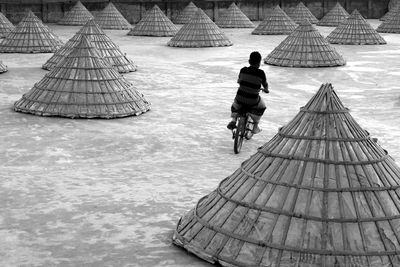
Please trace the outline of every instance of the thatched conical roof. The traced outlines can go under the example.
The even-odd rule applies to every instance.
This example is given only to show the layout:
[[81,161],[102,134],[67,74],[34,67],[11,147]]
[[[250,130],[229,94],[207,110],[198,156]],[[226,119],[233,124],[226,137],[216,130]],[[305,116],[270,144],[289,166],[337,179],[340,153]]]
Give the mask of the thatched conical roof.
[[88,20],[93,19],[93,16],[79,0],[72,8],[70,11],[69,10],[59,22],[58,20],[58,24],[65,25],[84,25]]
[[376,30],[377,32],[388,33],[400,33],[400,5],[398,5],[394,8],[394,15],[390,17],[386,20],[380,25],[378,27]]
[[295,22],[299,24],[300,23],[305,20],[309,20],[311,22],[309,23],[315,24],[319,21],[318,20],[311,12],[303,3],[304,2],[299,2],[299,4],[293,9],[289,12],[287,13],[290,18]]
[[8,69],[6,65],[1,61],[0,62],[0,73],[3,73],[8,71]]
[[180,47],[209,47],[230,46],[233,44],[227,37],[209,17],[204,13],[202,9],[198,8],[197,12],[190,22],[184,25],[178,32],[168,43],[169,46]]
[[184,24],[189,23],[191,19],[196,13],[198,9],[194,3],[192,2],[190,2],[178,15],[173,21],[174,23],[179,24]]
[[50,53],[54,52],[61,47],[62,43],[58,37],[54,35],[50,28],[43,24],[41,20],[30,10],[25,17],[21,21],[0,43],[0,53]]
[[343,105],[330,84],[324,84],[317,93],[298,114],[269,141],[261,147],[231,175],[221,181],[217,189],[199,200],[195,207],[180,219],[173,237],[173,243],[184,248],[205,260],[225,266],[267,266],[271,267],[302,266],[367,266],[371,267],[400,266],[400,236],[398,232],[400,225],[400,198],[397,190],[400,188],[400,169],[386,151],[371,139],[368,132],[362,129]]
[[89,35],[94,45],[108,62],[121,73],[131,72],[136,70],[135,64],[122,53],[120,49],[104,32],[96,23],[94,20],[89,20],[77,33],[42,66],[43,69],[49,70],[53,69],[58,62],[63,58],[67,56],[81,40],[83,35]]
[[124,30],[128,30],[132,28],[131,25],[123,16],[111,1],[109,4],[100,12],[96,15],[95,20],[98,25],[103,29]]
[[386,44],[386,42],[377,32],[362,16],[359,12],[355,9],[348,18],[337,27],[328,35],[326,39],[331,43],[337,44],[356,45],[365,45],[382,44]]
[[3,14],[3,13],[0,12],[0,38],[5,38],[5,36],[11,32],[15,27]]
[[251,28],[255,27],[255,26],[245,14],[239,9],[235,3],[232,3],[226,11],[217,19],[215,23],[221,28]]
[[73,118],[108,118],[106,119],[135,115],[139,115],[150,109],[150,104],[145,100],[144,96],[135,89],[133,85],[120,74],[106,61],[102,57],[96,48],[84,36],[71,53],[61,60],[53,70],[46,74],[44,78],[33,86],[34,87],[15,103],[14,107],[16,111],[43,116],[57,116]]
[[270,11],[268,13],[266,17],[258,26],[251,34],[270,35],[290,34],[298,25],[294,22],[293,22],[291,18],[277,5]]
[[161,10],[156,4],[154,7],[146,13],[146,14],[134,27],[127,35],[151,36],[156,36],[160,37],[165,36],[174,36],[178,31],[178,29]]
[[309,21],[304,21],[286,38],[265,58],[264,62],[267,64],[286,67],[329,67],[345,65],[345,61],[341,55],[333,48]]
[[349,15],[345,9],[341,6],[339,2],[337,2],[335,6],[317,23],[317,25],[322,26],[332,26],[336,27],[337,26],[346,19]]

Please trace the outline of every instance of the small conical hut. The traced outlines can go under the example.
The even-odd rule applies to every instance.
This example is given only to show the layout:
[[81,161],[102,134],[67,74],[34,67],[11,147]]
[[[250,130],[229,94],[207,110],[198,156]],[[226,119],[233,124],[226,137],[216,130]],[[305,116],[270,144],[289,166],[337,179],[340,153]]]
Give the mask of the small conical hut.
[[294,22],[293,22],[291,18],[277,5],[272,10],[268,12],[268,14],[264,20],[260,23],[252,33],[252,34],[263,35],[275,35],[290,34],[298,25]]
[[331,67],[345,65],[345,61],[343,58],[325,39],[309,21],[304,21],[286,38],[265,58],[264,62],[267,64],[285,67]]
[[394,15],[389,18],[386,20],[380,25],[378,27],[376,30],[377,32],[386,33],[400,33],[400,5],[397,5],[395,8]]
[[335,6],[316,24],[319,26],[326,26],[335,27],[337,26],[346,19],[347,19],[349,15],[345,9],[341,6],[339,2],[337,2]]
[[318,20],[311,12],[303,3],[304,2],[299,2],[299,4],[293,9],[288,13],[287,12],[288,15],[294,22],[299,24],[300,23],[305,20],[307,20],[311,22],[309,23],[315,24],[319,21]]
[[58,20],[58,24],[63,25],[69,25],[74,26],[85,25],[85,23],[91,19],[93,19],[93,16],[79,0],[72,8],[70,11],[69,10],[59,22]]
[[61,47],[62,43],[58,37],[54,35],[50,28],[43,24],[41,20],[30,10],[25,17],[21,21],[0,43],[0,53],[52,53]]
[[122,30],[128,30],[132,28],[130,23],[127,21],[119,11],[112,2],[109,2],[107,6],[100,12],[96,15],[95,20],[98,25],[103,29]]
[[136,66],[132,60],[128,59],[124,53],[120,50],[119,46],[114,43],[104,32],[96,23],[94,20],[89,20],[77,33],[42,66],[42,68],[48,70],[52,70],[56,65],[60,61],[69,54],[80,41],[83,35],[88,35],[92,41],[93,45],[98,49],[101,54],[118,72],[123,73],[131,72],[136,70]]
[[8,69],[6,65],[1,61],[0,62],[0,73],[3,73],[8,71]]
[[147,111],[150,109],[150,105],[145,99],[143,95],[136,90],[134,86],[113,68],[107,61],[103,60],[102,56],[84,36],[71,53],[61,60],[53,70],[46,74],[42,80],[35,84],[33,88],[14,104],[15,111],[33,114],[43,116],[57,116],[73,118],[105,118],[107,119],[138,115]]
[[190,2],[178,15],[173,21],[176,24],[184,24],[189,23],[191,19],[196,13],[198,9],[196,6],[193,2]]
[[217,19],[215,23],[221,28],[254,28],[255,26],[245,14],[239,9],[235,3],[232,3],[226,11]]
[[197,12],[190,22],[184,25],[183,26],[172,39],[168,42],[168,46],[179,47],[210,47],[231,46],[232,43],[227,37],[211,19],[204,13],[202,9],[198,8]]
[[5,36],[11,32],[15,27],[3,14],[3,13],[0,12],[0,38],[5,38]]
[[174,36],[178,31],[178,29],[161,10],[156,4],[154,7],[146,13],[146,14],[133,28],[127,35],[151,36],[163,37],[164,36]]
[[377,32],[362,16],[359,12],[355,9],[348,18],[332,31],[326,38],[329,42],[334,44],[357,45],[371,45],[386,44],[386,42]]
[[272,139],[261,147],[232,174],[220,182],[217,189],[200,199],[194,208],[180,219],[173,236],[173,243],[183,248],[204,260],[224,266],[314,267],[321,266],[367,266],[371,267],[400,266],[400,236],[398,232],[400,225],[400,198],[397,191],[400,186],[400,169],[392,158],[360,126],[350,114],[333,90],[331,84],[324,84],[314,96],[286,126],[282,127]]

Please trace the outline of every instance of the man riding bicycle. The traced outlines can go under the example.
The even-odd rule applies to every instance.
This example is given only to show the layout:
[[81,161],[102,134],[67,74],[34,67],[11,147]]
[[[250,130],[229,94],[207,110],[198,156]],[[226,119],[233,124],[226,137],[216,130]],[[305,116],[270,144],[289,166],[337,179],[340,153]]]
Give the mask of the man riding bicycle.
[[234,101],[231,107],[232,114],[231,112],[232,121],[227,126],[228,129],[233,130],[236,126],[236,121],[241,110],[248,110],[254,122],[252,133],[255,134],[259,133],[261,130],[258,126],[260,120],[266,109],[266,106],[259,94],[262,85],[264,93],[269,93],[265,72],[263,70],[259,69],[262,57],[260,53],[255,51],[250,54],[249,61],[250,67],[243,67],[240,71],[238,79],[239,87]]

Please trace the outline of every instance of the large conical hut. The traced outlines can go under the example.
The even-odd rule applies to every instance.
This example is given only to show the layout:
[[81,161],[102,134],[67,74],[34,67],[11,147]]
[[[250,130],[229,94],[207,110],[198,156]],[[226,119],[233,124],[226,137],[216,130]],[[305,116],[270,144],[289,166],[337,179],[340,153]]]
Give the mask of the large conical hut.
[[235,3],[232,3],[226,11],[217,19],[215,23],[221,28],[254,28],[255,26],[245,14],[239,9]]
[[273,35],[290,34],[298,25],[294,22],[293,22],[291,18],[277,5],[270,11],[268,13],[266,17],[256,28],[251,34],[268,35]]
[[331,67],[345,65],[345,61],[343,58],[325,39],[309,21],[304,21],[286,38],[265,58],[264,62],[267,64],[285,67]]
[[349,15],[345,9],[341,6],[339,2],[337,2],[335,6],[316,24],[319,26],[328,26],[335,27],[337,26],[346,19]]
[[172,39],[168,42],[168,46],[179,47],[210,47],[231,46],[232,43],[227,37],[209,17],[204,13],[202,9],[198,8],[197,12],[190,22],[184,25]]
[[62,43],[58,37],[54,35],[50,28],[43,24],[41,20],[30,10],[25,17],[21,21],[0,43],[0,53],[50,53],[54,52],[61,47]]
[[166,36],[174,36],[178,31],[178,29],[161,10],[156,4],[154,7],[146,13],[146,14],[134,27],[127,35],[151,36],[155,36],[159,37]]
[[178,15],[173,21],[176,24],[184,24],[189,23],[191,19],[196,13],[198,9],[196,6],[193,2],[190,2]]
[[395,12],[393,16],[386,20],[380,25],[378,27],[376,30],[377,32],[388,33],[400,33],[400,5],[397,5],[395,9]]
[[115,6],[112,2],[109,2],[107,6],[100,12],[96,15],[95,20],[98,25],[103,29],[122,30],[127,30],[131,29],[131,25],[123,16]]
[[14,107],[16,111],[43,116],[57,116],[73,118],[105,118],[107,119],[138,115],[147,111],[150,109],[150,104],[145,100],[144,96],[135,89],[135,87],[120,74],[106,61],[102,57],[96,48],[83,35],[79,44],[74,47],[73,51],[59,62],[55,68],[51,71],[28,92],[22,96],[22,98],[15,103]]
[[400,266],[400,236],[397,231],[400,226],[400,199],[397,191],[400,186],[400,169],[392,158],[360,126],[350,114],[333,90],[331,84],[324,84],[314,96],[286,126],[282,127],[272,139],[261,147],[232,174],[220,182],[217,189],[200,199],[193,209],[183,216],[179,221],[173,236],[173,243],[183,248],[204,260],[224,266],[314,267],[321,266],[367,266],[371,267]]
[[303,3],[304,2],[300,2],[297,6],[288,13],[287,13],[290,18],[295,22],[299,24],[300,23],[305,20],[307,20],[311,22],[309,23],[315,24],[319,21],[318,20],[311,12]]
[[0,38],[6,38],[4,37],[8,34],[15,28],[13,24],[0,12]]
[[135,71],[136,67],[132,60],[128,59],[125,54],[121,52],[120,48],[113,42],[95,22],[94,20],[89,20],[77,33],[42,66],[43,69],[50,70],[54,68],[58,62],[68,55],[81,40],[82,36],[86,35],[90,36],[93,44],[99,51],[104,58],[115,68],[116,68],[118,72],[123,73]]
[[8,71],[8,69],[6,65],[1,61],[0,62],[0,73],[3,73]]
[[85,25],[85,23],[91,19],[93,19],[93,16],[79,0],[72,8],[70,11],[69,10],[59,22],[58,20],[58,24],[63,25],[69,25],[74,26]]
[[331,43],[335,44],[356,45],[371,45],[386,44],[386,42],[377,32],[362,16],[359,12],[355,9],[347,19],[343,22],[328,35],[326,39]]

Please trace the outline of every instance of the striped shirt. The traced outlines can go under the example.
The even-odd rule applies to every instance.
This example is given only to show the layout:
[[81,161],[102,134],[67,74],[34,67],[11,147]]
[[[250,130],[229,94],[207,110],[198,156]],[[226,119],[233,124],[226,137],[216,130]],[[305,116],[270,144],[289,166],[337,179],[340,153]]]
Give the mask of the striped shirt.
[[238,80],[239,86],[236,96],[236,99],[239,103],[247,105],[257,105],[260,99],[259,93],[261,89],[261,85],[266,85],[266,76],[263,70],[252,66],[247,67],[243,67],[240,71]]

